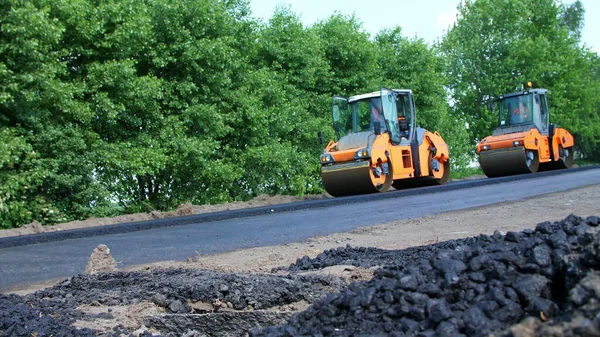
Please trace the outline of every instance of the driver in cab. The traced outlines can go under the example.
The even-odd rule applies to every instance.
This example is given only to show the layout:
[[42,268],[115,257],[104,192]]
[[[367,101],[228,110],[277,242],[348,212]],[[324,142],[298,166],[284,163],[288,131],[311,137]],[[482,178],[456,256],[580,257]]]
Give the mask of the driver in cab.
[[518,106],[513,109],[512,117],[511,121],[514,123],[522,123],[528,120],[528,114],[527,107],[524,103],[521,98],[519,98],[518,105]]

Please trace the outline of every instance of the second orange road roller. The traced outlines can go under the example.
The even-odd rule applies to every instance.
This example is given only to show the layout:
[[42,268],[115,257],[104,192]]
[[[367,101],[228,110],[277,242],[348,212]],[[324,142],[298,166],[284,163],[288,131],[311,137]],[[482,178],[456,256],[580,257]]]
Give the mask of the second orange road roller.
[[333,97],[333,125],[338,140],[328,142],[320,158],[322,179],[325,190],[331,195],[336,197],[349,195],[384,192],[393,187],[397,189],[446,183],[450,177],[449,148],[438,132],[430,132],[416,125],[416,110],[412,90],[400,89],[391,90],[383,88],[380,91],[353,96],[349,98]]
[[567,168],[571,167],[573,163],[573,154],[574,138],[567,130],[549,123],[549,109],[547,95],[547,89],[528,89],[521,91],[503,95],[497,99],[499,109],[500,123],[499,127],[494,130],[492,135],[481,140],[477,146],[480,166],[487,177],[505,176],[526,173],[534,173],[540,170],[547,170]]

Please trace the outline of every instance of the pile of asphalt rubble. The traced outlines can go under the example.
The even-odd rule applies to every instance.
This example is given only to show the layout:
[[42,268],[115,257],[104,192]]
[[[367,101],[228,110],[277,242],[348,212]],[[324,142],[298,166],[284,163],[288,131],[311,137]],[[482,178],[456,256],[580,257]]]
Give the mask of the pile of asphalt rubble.
[[[98,303],[108,306],[134,304],[144,300],[153,302],[175,316],[197,316],[202,313],[188,305],[196,301],[210,302],[219,299],[231,310],[247,313],[268,310],[302,301],[313,304],[307,309],[278,321],[253,322],[253,328],[227,330],[228,319],[221,323],[222,330],[202,331],[201,327],[153,324],[164,336],[223,336],[227,335],[274,336],[458,336],[600,336],[600,218],[592,216],[585,219],[572,215],[559,222],[538,224],[535,229],[521,232],[497,233],[401,250],[344,247],[325,251],[315,258],[303,257],[288,268],[278,268],[270,274],[229,274],[210,271],[176,270],[158,270],[147,272],[121,272],[76,276],[47,289],[26,296],[0,295],[0,336],[128,336],[134,333],[121,325],[104,332],[72,327],[72,321],[111,318],[111,313],[87,314],[75,309],[80,305]],[[301,274],[299,272],[348,263],[360,267],[378,267],[372,280],[351,283],[339,277]],[[150,336],[146,331],[135,335]]]

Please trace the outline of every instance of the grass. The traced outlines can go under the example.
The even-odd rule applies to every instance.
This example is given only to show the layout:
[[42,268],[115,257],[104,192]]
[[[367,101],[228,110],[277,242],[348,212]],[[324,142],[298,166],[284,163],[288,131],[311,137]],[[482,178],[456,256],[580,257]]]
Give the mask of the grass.
[[473,176],[482,175],[484,174],[481,168],[477,167],[473,168],[474,167],[465,167],[467,168],[462,168],[451,170],[451,179],[454,180],[467,178]]
[[597,165],[599,164],[598,161],[591,160],[585,159],[574,159],[574,164],[576,164],[578,166],[582,166]]

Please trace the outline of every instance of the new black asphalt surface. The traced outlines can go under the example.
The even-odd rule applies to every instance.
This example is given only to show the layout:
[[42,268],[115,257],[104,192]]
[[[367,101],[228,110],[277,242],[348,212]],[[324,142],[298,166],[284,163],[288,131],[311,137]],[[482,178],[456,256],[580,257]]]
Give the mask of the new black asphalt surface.
[[[316,235],[325,235],[354,229],[358,227],[417,217],[442,212],[481,206],[567,190],[596,184],[600,184],[600,169],[587,169],[549,172],[533,175],[486,179],[445,186],[356,197],[334,199],[321,202],[310,202],[285,206],[261,207],[254,211],[234,212],[233,218],[221,213],[214,215],[194,216],[172,220],[177,226],[161,223],[170,219],[156,220],[163,225],[152,227],[152,221],[147,230],[95,236],[83,235],[79,238],[47,242],[18,246],[11,244],[11,239],[0,241],[0,284],[0,288],[5,290],[17,286],[75,275],[83,271],[92,250],[99,244],[106,244],[121,267],[166,260],[181,260],[197,254],[211,254],[253,247],[282,244],[300,241]],[[130,226],[143,229],[145,225],[139,223]],[[189,219],[199,219],[195,223],[184,224]],[[62,233],[66,238],[72,234]],[[117,225],[127,229],[126,225]]]
[[87,237],[126,233],[152,229],[187,225],[261,215],[270,214],[274,212],[285,212],[324,207],[329,207],[346,204],[418,195],[437,192],[442,192],[514,181],[545,177],[582,171],[600,169],[600,166],[587,166],[566,170],[557,170],[537,173],[487,179],[476,179],[450,182],[442,186],[410,189],[373,194],[314,200],[292,203],[209,213],[154,220],[125,223],[106,226],[101,226],[70,230],[4,238],[0,238],[0,249],[4,248],[71,239],[75,239]]

